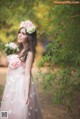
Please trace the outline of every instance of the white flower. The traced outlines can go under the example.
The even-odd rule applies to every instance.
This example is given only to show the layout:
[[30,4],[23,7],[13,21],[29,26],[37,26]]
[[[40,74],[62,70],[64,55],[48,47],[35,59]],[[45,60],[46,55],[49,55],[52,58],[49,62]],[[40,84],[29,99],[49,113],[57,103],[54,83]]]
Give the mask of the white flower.
[[36,31],[34,30],[36,29],[35,26],[31,26],[33,27],[28,27],[27,30],[28,33],[30,34]]
[[20,28],[23,27],[24,23],[24,21],[22,21],[20,25]]
[[13,49],[17,49],[18,47],[15,43],[11,42],[8,44],[9,47]]

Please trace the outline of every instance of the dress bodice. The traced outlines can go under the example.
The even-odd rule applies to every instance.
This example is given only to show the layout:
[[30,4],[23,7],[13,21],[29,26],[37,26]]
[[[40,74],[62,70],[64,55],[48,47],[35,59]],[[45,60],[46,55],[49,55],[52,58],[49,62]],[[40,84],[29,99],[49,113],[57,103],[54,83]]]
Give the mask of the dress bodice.
[[9,64],[8,67],[12,69],[15,69],[21,67],[25,67],[24,63],[22,63],[17,54],[13,54],[8,56],[7,56]]

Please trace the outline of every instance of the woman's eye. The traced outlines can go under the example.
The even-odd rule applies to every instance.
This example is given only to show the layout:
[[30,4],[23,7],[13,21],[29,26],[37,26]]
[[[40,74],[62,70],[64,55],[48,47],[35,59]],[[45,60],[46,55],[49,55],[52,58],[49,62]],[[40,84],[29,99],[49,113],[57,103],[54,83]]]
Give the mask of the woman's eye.
[[21,34],[25,35],[27,34],[23,33]]
[[26,33],[22,32],[19,31],[18,34],[21,34],[26,35]]

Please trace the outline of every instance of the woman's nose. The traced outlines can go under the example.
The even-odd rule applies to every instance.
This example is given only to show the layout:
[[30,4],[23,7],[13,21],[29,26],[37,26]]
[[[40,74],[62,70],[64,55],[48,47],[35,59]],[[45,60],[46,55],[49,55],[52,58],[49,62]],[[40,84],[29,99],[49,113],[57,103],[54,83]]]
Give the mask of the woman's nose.
[[21,33],[17,35],[19,36],[20,37],[21,37]]

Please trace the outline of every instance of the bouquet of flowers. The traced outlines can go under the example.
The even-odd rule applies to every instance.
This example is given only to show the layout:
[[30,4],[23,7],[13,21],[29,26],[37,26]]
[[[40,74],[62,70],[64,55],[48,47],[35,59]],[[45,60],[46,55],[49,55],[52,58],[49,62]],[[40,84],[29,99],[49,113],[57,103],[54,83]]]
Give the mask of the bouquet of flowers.
[[3,46],[3,50],[7,55],[14,54],[18,52],[19,52],[19,47],[13,42],[9,42],[11,43],[8,43],[4,45]]

